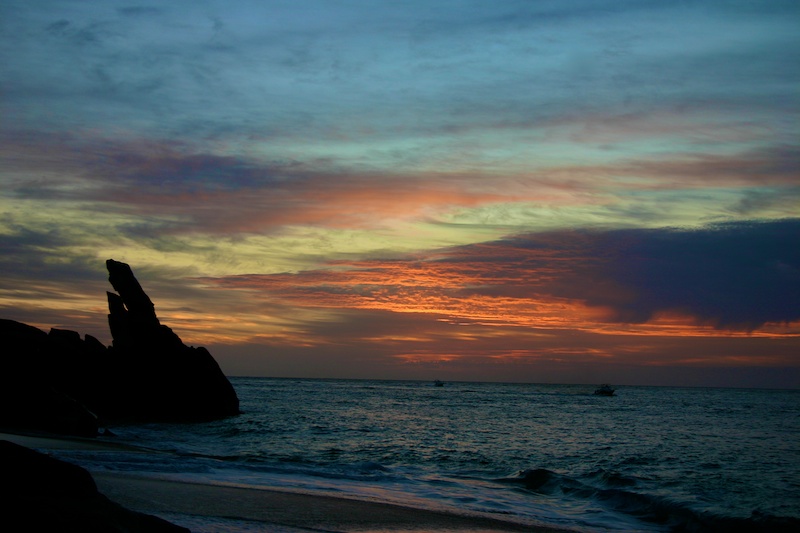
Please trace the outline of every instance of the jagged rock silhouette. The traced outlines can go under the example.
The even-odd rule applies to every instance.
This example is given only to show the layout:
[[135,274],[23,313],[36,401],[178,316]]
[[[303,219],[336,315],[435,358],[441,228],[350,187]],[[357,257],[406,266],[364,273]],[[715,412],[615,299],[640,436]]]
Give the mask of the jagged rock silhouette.
[[170,328],[160,323],[153,304],[127,264],[110,259],[106,262],[110,282],[117,293],[107,292],[109,308],[108,320],[113,340],[112,346],[107,347],[89,334],[82,339],[77,332],[53,328],[48,334],[34,327],[11,320],[0,320],[0,343],[4,354],[0,359],[0,425],[85,435],[96,434],[99,425],[121,421],[175,421],[184,422],[217,419],[239,413],[239,400],[231,384],[206,348],[186,346]]

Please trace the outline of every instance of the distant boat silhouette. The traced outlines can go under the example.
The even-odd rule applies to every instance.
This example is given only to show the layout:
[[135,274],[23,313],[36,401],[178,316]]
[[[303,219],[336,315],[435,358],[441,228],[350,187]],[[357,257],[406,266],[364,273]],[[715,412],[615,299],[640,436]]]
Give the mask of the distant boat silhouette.
[[615,390],[608,384],[602,384],[599,388],[594,391],[594,395],[607,396],[614,396]]
[[434,386],[438,387],[442,387],[444,386],[444,382],[441,382],[443,381],[437,379],[437,380],[434,381]]

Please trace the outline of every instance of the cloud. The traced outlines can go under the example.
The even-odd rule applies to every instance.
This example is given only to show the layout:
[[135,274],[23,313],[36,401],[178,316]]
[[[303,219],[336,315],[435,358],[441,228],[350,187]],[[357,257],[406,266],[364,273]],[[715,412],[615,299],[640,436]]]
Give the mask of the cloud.
[[800,318],[800,218],[775,221],[726,223],[695,229],[660,229],[560,231],[516,236],[503,240],[439,250],[402,259],[328,262],[329,269],[291,274],[237,276],[208,280],[223,287],[254,289],[299,305],[332,308],[388,310],[395,312],[439,315],[452,322],[506,326],[603,328],[602,323],[643,324],[670,316],[691,317],[696,325],[709,325],[719,329],[752,331],[771,323],[792,323]]
[[521,249],[518,258],[533,250],[550,252],[558,262],[566,262],[551,280],[546,281],[537,291],[612,310],[611,321],[642,323],[652,320],[662,313],[678,313],[693,317],[699,324],[708,324],[717,328],[752,330],[769,323],[794,322],[800,317],[800,219],[788,219],[768,222],[742,222],[718,224],[698,229],[641,229],[549,234],[546,239],[536,235],[522,236],[495,244],[501,249]]
[[[731,155],[701,154],[688,154],[682,157],[674,154],[667,158],[648,161],[634,160],[620,166],[619,170],[629,175],[637,175],[670,180],[673,187],[701,188],[718,181],[729,186],[783,185],[796,187],[796,170],[800,164],[800,148],[796,145],[777,145],[753,149]],[[654,187],[662,186],[658,181],[654,181]],[[691,182],[696,180],[703,180],[692,186]]]
[[0,270],[3,274],[0,286],[10,289],[14,287],[21,289],[28,283],[33,286],[41,282],[54,282],[58,281],[75,286],[91,281],[103,267],[91,264],[92,259],[86,255],[78,253],[64,253],[65,250],[71,250],[82,237],[74,232],[57,224],[51,224],[39,227],[29,227],[15,221],[13,216],[6,214],[0,217],[0,226],[3,230],[0,234]]
[[185,6],[99,8],[89,4],[46,2],[31,6],[24,2],[8,0],[5,45],[4,81],[21,123],[51,122],[62,129],[119,127],[128,131],[166,131],[196,138],[235,128],[260,133],[275,128],[333,141],[334,134],[386,136],[405,128],[416,139],[419,125],[519,120],[592,110],[649,110],[663,103],[725,107],[724,102],[735,102],[737,106],[769,105],[775,110],[786,106],[762,94],[786,92],[795,73],[785,68],[794,58],[796,5],[772,3],[758,11],[714,1],[707,8],[651,2],[512,3],[488,6],[479,2],[461,2],[428,10],[424,3],[393,6],[364,4],[353,10],[321,3],[310,10],[305,3],[264,6],[257,2],[218,3],[200,2]]
[[126,7],[118,8],[117,11],[121,14],[125,16],[139,17],[140,16],[155,16],[160,14],[164,11],[162,9],[150,6],[132,6],[130,7]]
[[644,322],[663,312],[675,311],[694,316],[698,322],[721,328],[754,330],[770,322],[794,322],[800,318],[800,219],[790,219],[767,222],[741,222],[720,224],[696,230],[628,230],[596,234],[584,251],[594,259],[589,267],[577,269],[558,284],[555,292],[569,297],[582,299],[591,305],[607,306],[614,311],[616,320],[631,322]]
[[750,216],[761,211],[781,206],[785,206],[788,212],[796,208],[800,203],[800,187],[791,187],[786,189],[780,188],[745,191],[741,198],[729,207],[730,212],[742,216]]
[[[413,175],[377,170],[372,172],[343,170],[336,160],[266,160],[197,150],[182,142],[129,141],[124,142],[22,132],[18,136],[9,132],[2,137],[10,141],[2,150],[8,157],[7,193],[18,199],[92,202],[97,209],[118,209],[123,213],[181,219],[164,228],[170,231],[203,231],[221,233],[272,231],[284,225],[313,225],[333,227],[365,227],[383,220],[421,218],[455,206],[471,206],[514,199],[516,191],[496,192],[478,184],[478,178],[466,178],[470,185],[465,187],[464,179],[444,173],[420,173]],[[29,177],[34,171],[39,176],[35,181]]]
[[6,161],[5,193],[17,198],[92,202],[94,208],[117,210],[126,214],[169,220],[162,230],[172,234],[191,231],[218,234],[273,232],[288,225],[346,228],[380,227],[398,220],[481,225],[505,225],[510,228],[553,227],[553,220],[566,220],[572,225],[587,216],[611,224],[621,219],[671,223],[662,203],[676,197],[683,207],[669,206],[679,215],[676,224],[697,213],[685,213],[687,194],[712,190],[720,193],[694,198],[689,204],[720,215],[776,216],[790,212],[789,196],[799,194],[793,170],[800,162],[797,147],[778,145],[721,155],[676,153],[654,159],[629,157],[612,162],[537,166],[524,170],[445,167],[447,171],[359,168],[346,158],[259,158],[173,140],[111,140],[75,134],[47,134],[28,131],[6,131],[2,153]]

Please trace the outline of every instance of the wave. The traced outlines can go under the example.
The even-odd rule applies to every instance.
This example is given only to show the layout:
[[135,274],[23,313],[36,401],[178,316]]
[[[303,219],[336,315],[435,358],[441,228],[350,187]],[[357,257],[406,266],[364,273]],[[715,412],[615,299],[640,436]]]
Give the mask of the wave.
[[698,511],[685,504],[662,497],[632,490],[638,482],[617,472],[600,469],[587,475],[588,483],[542,468],[519,471],[512,476],[495,480],[501,483],[515,485],[525,491],[548,496],[590,500],[615,512],[634,517],[641,521],[662,526],[668,531],[676,533],[704,533],[719,532],[744,533],[786,533],[800,531],[800,519],[770,515],[756,510],[747,518],[720,515],[709,512]]

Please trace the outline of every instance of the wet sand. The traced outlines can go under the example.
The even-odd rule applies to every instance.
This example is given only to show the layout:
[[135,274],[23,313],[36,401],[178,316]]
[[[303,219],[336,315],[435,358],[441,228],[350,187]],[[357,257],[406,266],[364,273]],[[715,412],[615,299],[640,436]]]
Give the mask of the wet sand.
[[[156,479],[138,475],[102,472],[91,472],[99,491],[110,499],[130,509],[167,518],[172,514],[248,521],[253,530],[268,532],[304,531],[343,532],[412,532],[435,531],[464,532],[565,532],[555,529],[507,522],[496,518],[417,509],[384,503],[273,490],[221,486]],[[102,440],[22,435],[0,433],[0,438],[39,450],[66,449],[112,450],[125,446]]]
[[32,432],[28,433],[18,432],[6,432],[0,431],[0,440],[6,440],[24,446],[40,450],[86,450],[109,451],[113,450],[140,451],[144,453],[149,453],[150,451],[142,448],[138,448],[124,444],[114,442],[104,438],[89,438],[68,436],[54,435]]
[[151,514],[173,513],[232,518],[309,530],[361,532],[396,531],[476,531],[495,532],[556,531],[506,522],[486,517],[465,516],[443,512],[414,509],[395,505],[325,496],[257,489],[229,487],[160,480],[114,474],[92,473],[100,491],[112,500],[132,509]]

